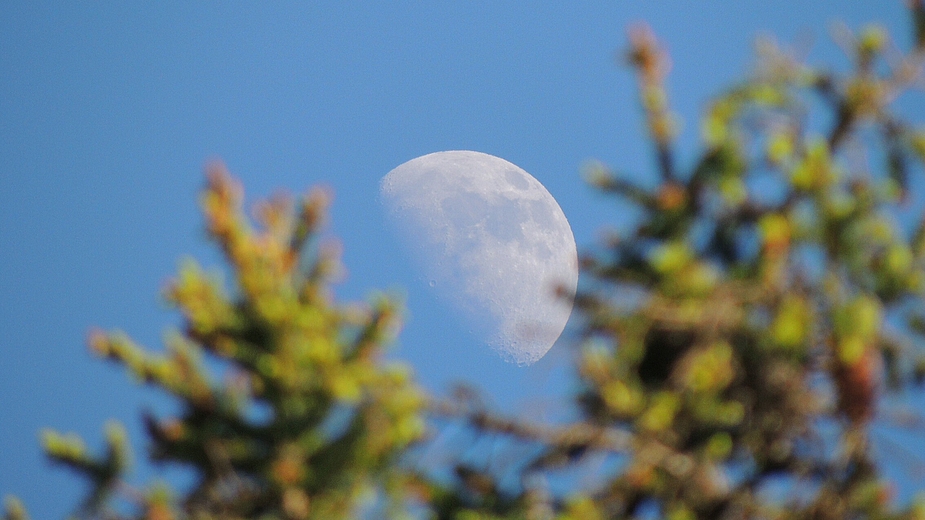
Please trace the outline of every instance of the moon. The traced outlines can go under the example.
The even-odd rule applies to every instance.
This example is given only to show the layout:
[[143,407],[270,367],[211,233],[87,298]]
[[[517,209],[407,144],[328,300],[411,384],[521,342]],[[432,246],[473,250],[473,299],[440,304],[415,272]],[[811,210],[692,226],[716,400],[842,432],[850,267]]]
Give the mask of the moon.
[[390,221],[411,250],[438,296],[457,310],[472,332],[485,341],[506,361],[529,366],[547,353],[561,334],[570,315],[578,277],[577,251],[572,231],[559,205],[542,184],[524,170],[501,158],[474,151],[443,151],[422,156],[401,164],[383,178],[380,185],[380,197]]

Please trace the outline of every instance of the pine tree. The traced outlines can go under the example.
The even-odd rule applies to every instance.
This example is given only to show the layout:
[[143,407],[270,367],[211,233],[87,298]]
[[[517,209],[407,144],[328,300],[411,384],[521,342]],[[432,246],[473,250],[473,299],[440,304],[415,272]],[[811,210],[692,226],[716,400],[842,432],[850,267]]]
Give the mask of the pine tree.
[[[379,295],[368,305],[337,305],[328,287],[338,270],[337,249],[315,243],[329,197],[322,191],[313,191],[294,209],[292,201],[280,196],[257,206],[261,227],[255,231],[241,212],[242,189],[219,163],[210,167],[202,204],[210,237],[219,245],[234,275],[234,290],[229,294],[219,276],[207,273],[190,259],[166,289],[166,297],[184,316],[184,328],[169,337],[166,354],[149,353],[122,333],[91,332],[88,343],[94,353],[124,365],[136,379],[166,391],[180,403],[183,411],[174,417],[144,416],[151,442],[150,459],[180,464],[194,470],[197,480],[190,492],[178,497],[162,482],[141,490],[129,489],[123,480],[128,452],[123,426],[114,423],[106,427],[107,449],[101,456],[91,455],[78,437],[45,431],[42,441],[50,458],[80,473],[92,483],[90,494],[77,512],[86,518],[348,518],[370,494],[381,493],[384,499],[397,500],[405,474],[394,464],[397,456],[423,432],[423,394],[415,387],[405,366],[382,364],[381,348],[394,334],[399,311],[394,302]],[[6,516],[22,518],[21,507],[13,505]]]

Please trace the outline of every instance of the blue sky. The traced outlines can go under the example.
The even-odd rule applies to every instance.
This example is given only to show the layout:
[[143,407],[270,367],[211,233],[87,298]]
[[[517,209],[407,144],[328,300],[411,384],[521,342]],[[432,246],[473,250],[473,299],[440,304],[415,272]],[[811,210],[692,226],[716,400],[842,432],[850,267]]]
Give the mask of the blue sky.
[[883,23],[906,45],[909,31],[901,0],[788,2],[731,0],[707,2],[666,0],[655,2],[439,2],[293,2],[238,4],[212,2],[96,3],[91,7],[48,2],[3,2],[0,17],[0,494],[15,493],[26,501],[36,519],[62,517],[76,501],[82,488],[66,472],[48,467],[40,453],[36,433],[42,426],[77,432],[98,447],[103,422],[112,417],[126,422],[141,460],[144,443],[138,419],[140,408],[171,409],[158,393],[135,386],[120,369],[90,357],[83,343],[88,327],[121,328],[146,345],[159,348],[162,332],[179,321],[159,299],[159,291],[185,254],[219,267],[218,257],[205,242],[197,206],[204,162],[220,157],[245,184],[250,202],[280,189],[299,193],[318,183],[335,191],[332,232],[343,241],[348,277],[336,292],[342,300],[360,300],[375,289],[404,288],[410,318],[392,354],[411,362],[425,387],[441,392],[452,379],[466,378],[482,387],[498,407],[539,418],[567,391],[565,342],[529,369],[503,364],[474,344],[425,288],[384,226],[376,198],[379,179],[394,167],[422,154],[449,149],[472,149],[500,156],[526,169],[549,189],[569,219],[580,249],[589,247],[603,225],[617,225],[626,214],[580,182],[580,166],[593,157],[646,179],[652,170],[630,73],[614,57],[626,45],[625,29],[633,22],[647,20],[668,47],[674,64],[669,80],[673,105],[684,121],[681,162],[686,165],[698,140],[697,117],[704,101],[747,71],[756,34],[771,33],[786,41],[806,41],[809,61],[847,65],[828,37],[828,23],[839,18],[855,29],[870,20]]

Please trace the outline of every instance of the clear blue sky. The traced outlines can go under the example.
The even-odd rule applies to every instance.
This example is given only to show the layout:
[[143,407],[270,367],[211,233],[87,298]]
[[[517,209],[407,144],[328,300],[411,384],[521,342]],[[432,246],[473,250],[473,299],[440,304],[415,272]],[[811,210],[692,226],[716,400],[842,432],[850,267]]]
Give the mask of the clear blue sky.
[[559,345],[530,369],[503,364],[471,343],[408,267],[391,236],[384,229],[376,198],[379,179],[395,166],[422,154],[449,149],[470,149],[498,155],[526,169],[548,188],[569,218],[580,249],[590,246],[601,226],[618,224],[623,213],[580,182],[580,166],[591,157],[646,178],[653,169],[643,136],[632,75],[613,58],[626,45],[625,30],[632,22],[647,20],[670,49],[674,64],[669,80],[673,104],[685,122],[682,150],[691,151],[697,142],[697,116],[704,100],[743,75],[750,62],[754,35],[768,31],[787,41],[809,36],[809,61],[847,65],[828,37],[828,23],[839,18],[855,29],[867,21],[881,21],[906,45],[909,34],[902,0],[785,2],[761,0],[622,2],[424,2],[289,2],[241,4],[212,2],[93,2],[93,7],[9,0],[0,7],[0,494],[15,493],[26,501],[35,518],[61,518],[76,501],[82,489],[64,470],[49,468],[40,453],[36,433],[42,426],[77,432],[98,448],[104,421],[115,417],[127,423],[140,460],[145,442],[138,420],[142,406],[168,412],[169,401],[130,382],[123,371],[89,356],[83,341],[89,326],[119,327],[149,346],[159,348],[162,331],[179,321],[159,300],[159,290],[185,254],[217,267],[219,259],[204,241],[197,204],[204,162],[219,156],[246,185],[249,201],[281,189],[297,192],[323,182],[336,192],[332,230],[343,241],[349,276],[337,291],[342,300],[361,299],[374,289],[405,287],[410,317],[393,355],[409,360],[427,387],[441,392],[451,379],[466,378],[482,386],[499,407],[540,418],[564,392],[565,345]]

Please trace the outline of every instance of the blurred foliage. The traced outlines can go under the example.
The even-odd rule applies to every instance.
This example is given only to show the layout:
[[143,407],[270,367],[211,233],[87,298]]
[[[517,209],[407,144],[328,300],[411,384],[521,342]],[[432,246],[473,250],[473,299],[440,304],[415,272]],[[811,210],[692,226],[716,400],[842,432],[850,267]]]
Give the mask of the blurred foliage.
[[[106,427],[107,448],[101,456],[93,456],[77,436],[47,431],[41,439],[50,458],[82,474],[92,485],[88,498],[77,512],[78,517],[171,519],[176,518],[347,518],[372,498],[399,503],[408,475],[395,465],[398,455],[423,434],[424,395],[413,385],[409,368],[381,362],[382,345],[394,335],[400,310],[387,297],[376,297],[368,306],[342,306],[334,303],[328,285],[338,273],[337,248],[315,241],[329,198],[323,191],[313,191],[294,208],[292,201],[280,196],[255,208],[262,227],[255,232],[241,212],[241,188],[219,164],[211,166],[202,200],[209,235],[220,247],[233,270],[235,292],[228,294],[219,275],[209,274],[189,259],[166,289],[166,299],[184,315],[183,329],[167,334],[165,354],[146,351],[122,333],[90,332],[89,343],[92,352],[125,366],[136,380],[158,387],[175,397],[182,411],[175,417],[157,417],[147,413],[144,419],[151,441],[149,459],[191,468],[197,481],[180,497],[161,482],[144,489],[132,489],[123,479],[130,457],[123,427],[114,423]],[[15,519],[21,507],[14,503],[6,515]]]
[[[91,483],[89,495],[74,515],[83,518],[326,518],[383,517],[588,519],[607,518],[925,519],[925,498],[899,504],[868,433],[889,393],[900,394],[925,382],[925,216],[912,195],[925,163],[925,129],[893,112],[894,101],[908,89],[920,96],[925,48],[925,4],[910,0],[913,47],[899,52],[884,29],[873,25],[855,34],[840,26],[834,34],[854,64],[846,74],[810,66],[770,40],[758,41],[758,66],[746,81],[714,99],[702,115],[702,153],[684,170],[674,155],[679,126],[663,83],[670,67],[667,55],[646,26],[632,28],[627,60],[639,78],[640,99],[659,172],[657,186],[647,186],[598,164],[586,170],[591,184],[642,209],[642,219],[630,232],[612,234],[581,263],[588,285],[574,297],[584,327],[576,367],[581,382],[572,423],[537,424],[492,413],[473,393],[462,389],[448,399],[427,398],[413,383],[408,369],[381,361],[380,353],[395,331],[399,312],[392,300],[377,296],[367,307],[337,305],[328,289],[337,273],[336,250],[316,242],[328,197],[315,191],[296,205],[281,196],[257,207],[258,231],[241,215],[241,189],[219,164],[210,169],[202,203],[208,230],[233,270],[233,290],[189,260],[165,293],[185,318],[182,330],[167,335],[167,353],[150,353],[120,333],[91,332],[89,343],[95,353],[125,366],[136,379],[174,395],[182,411],[171,417],[145,416],[152,460],[184,465],[195,473],[195,485],[180,494],[161,482],[139,490],[125,482],[130,456],[123,426],[108,424],[104,453],[93,456],[77,436],[48,431],[41,438],[50,458],[78,472]],[[424,431],[427,418],[433,427],[454,422],[496,442],[490,463],[477,464],[459,454],[444,468],[415,467],[406,456],[430,442]],[[26,519],[24,506],[10,498],[4,519]]]

